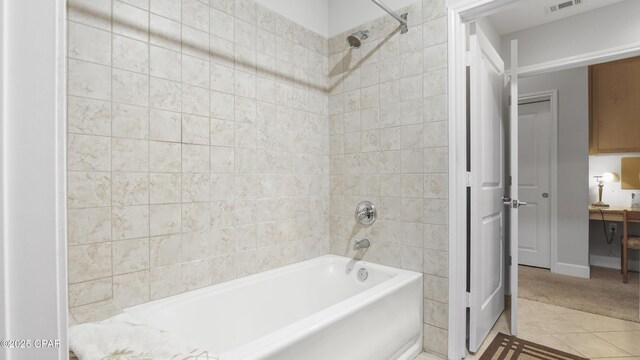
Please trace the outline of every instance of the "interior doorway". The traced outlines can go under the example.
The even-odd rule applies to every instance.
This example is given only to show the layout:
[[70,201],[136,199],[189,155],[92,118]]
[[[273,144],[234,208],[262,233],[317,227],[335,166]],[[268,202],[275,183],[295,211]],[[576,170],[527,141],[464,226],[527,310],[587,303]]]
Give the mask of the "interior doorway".
[[555,247],[556,237],[555,221],[556,215],[557,118],[557,90],[532,94],[523,94],[519,96],[518,136],[519,176],[519,198],[528,204],[519,211],[519,253],[518,258],[519,264],[542,268],[551,269],[551,249]]
[[[521,224],[523,228],[518,232],[522,237],[522,246],[517,246],[518,257],[506,259],[504,273],[508,274],[510,269],[517,268],[519,263],[559,271],[568,275],[589,278],[588,245],[586,254],[579,253],[586,259],[586,263],[572,264],[569,258],[559,258],[550,242],[553,235],[553,218],[550,214],[553,210],[553,204],[549,204],[549,210],[544,207],[541,199],[557,199],[546,188],[551,188],[553,181],[541,181],[540,175],[552,172],[553,168],[547,170],[539,168],[536,162],[536,168],[532,166],[520,173],[524,180],[516,183],[524,185],[518,200],[526,202],[525,197],[528,189],[533,193],[530,201],[535,209],[529,209],[529,220],[525,214]],[[452,119],[450,143],[452,148],[467,141],[461,128],[467,130],[466,109],[460,105],[468,102],[465,92],[467,87],[463,73],[464,65],[470,62],[466,51],[468,47],[465,36],[465,25],[472,21],[477,21],[487,15],[497,13],[507,6],[512,8],[525,3],[531,6],[532,1],[509,1],[505,0],[487,1],[468,1],[458,9],[453,8],[450,12],[450,71],[450,97],[451,101],[450,114]],[[640,45],[636,43],[616,47],[610,46],[604,42],[589,51],[573,46],[565,48],[556,48],[551,53],[539,52],[550,56],[542,61],[543,56],[538,56],[536,61],[527,63],[514,71],[509,69],[510,64],[505,64],[508,73],[513,77],[515,73],[520,73],[520,77],[549,73],[563,69],[571,69],[632,56],[640,52]],[[462,229],[473,232],[469,227],[469,223],[465,223],[467,208],[465,193],[469,179],[473,180],[473,173],[469,176],[465,167],[460,165],[460,158],[464,159],[465,155],[452,150],[451,171],[456,174],[450,185],[452,190],[451,203],[451,226],[456,228],[451,235],[451,268],[461,265],[468,259],[460,258],[469,243],[461,233]],[[463,316],[453,314],[450,323],[450,353],[455,358],[466,351],[466,338],[460,336],[466,325]],[[462,286],[466,283],[465,274],[451,271],[451,286],[450,314],[458,313],[457,309],[464,307],[464,301],[456,300],[465,298],[464,291],[469,288]],[[524,108],[522,114],[543,118],[546,110],[523,102]],[[610,321],[605,318],[590,317],[584,314],[578,315],[601,324],[606,322],[617,323],[611,328],[620,328],[626,326],[633,329],[636,325]],[[583,336],[586,340],[590,339],[599,342],[596,332],[602,328],[591,328],[583,323],[581,329],[585,332],[591,332],[590,336]],[[537,147],[535,156],[523,160],[533,164],[546,154],[537,154]],[[530,54],[538,49],[531,46],[523,46],[528,56],[536,57]],[[504,56],[508,47],[507,42],[494,46],[501,49]],[[565,308],[567,312],[555,321],[565,321],[572,309]],[[527,303],[531,306],[523,306],[522,314],[526,312],[524,308],[538,308],[537,304]],[[521,153],[528,145],[530,151],[533,144],[524,144],[519,147]],[[545,312],[565,311],[561,309],[545,308]],[[534,172],[536,177],[535,181],[527,181],[527,175],[533,176]],[[563,344],[573,341],[577,337],[569,336]],[[512,324],[505,329],[510,332],[515,332]],[[501,317],[496,324],[508,324]],[[558,234],[555,239],[567,239],[564,235]],[[517,293],[517,289],[507,289],[507,293]],[[547,37],[544,41],[551,43],[556,40]],[[602,6],[613,5],[619,1],[609,2]],[[573,324],[583,321],[575,318]],[[519,313],[514,313],[514,318],[518,318]],[[518,22],[511,19],[511,25]],[[543,24],[529,24],[536,27]],[[557,316],[548,312],[549,317]],[[530,131],[538,130],[531,126]],[[610,340],[606,346],[613,345]],[[466,177],[466,181],[457,181]],[[619,344],[619,351],[624,346]],[[570,33],[576,29],[568,29]],[[570,50],[575,52],[569,56]],[[549,242],[543,242],[546,237]],[[526,255],[532,255],[529,260]],[[527,127],[519,122],[520,126]],[[630,6],[631,2],[625,2]],[[587,181],[586,175],[583,181]],[[469,269],[473,269],[472,263]]]

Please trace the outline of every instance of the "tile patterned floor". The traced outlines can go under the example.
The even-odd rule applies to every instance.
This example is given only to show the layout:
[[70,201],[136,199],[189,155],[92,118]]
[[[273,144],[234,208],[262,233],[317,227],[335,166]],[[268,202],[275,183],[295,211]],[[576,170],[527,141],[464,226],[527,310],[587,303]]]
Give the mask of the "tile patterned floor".
[[[632,360],[640,360],[640,323],[626,321],[602,316],[524,299],[519,299],[519,337],[531,341],[573,354],[593,359],[617,360],[621,359]],[[478,353],[466,357],[465,359],[478,359],[482,353],[490,343],[498,332],[509,333],[509,321],[508,314],[504,313],[494,327]],[[427,360],[431,360],[436,358],[423,358]]]

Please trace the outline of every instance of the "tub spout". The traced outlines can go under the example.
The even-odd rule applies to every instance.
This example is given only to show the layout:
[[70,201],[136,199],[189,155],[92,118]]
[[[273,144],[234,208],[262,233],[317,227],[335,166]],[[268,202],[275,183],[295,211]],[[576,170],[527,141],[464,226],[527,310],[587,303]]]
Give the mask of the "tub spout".
[[355,241],[353,249],[357,251],[358,250],[368,248],[372,245],[371,244],[370,240],[365,238],[365,239]]

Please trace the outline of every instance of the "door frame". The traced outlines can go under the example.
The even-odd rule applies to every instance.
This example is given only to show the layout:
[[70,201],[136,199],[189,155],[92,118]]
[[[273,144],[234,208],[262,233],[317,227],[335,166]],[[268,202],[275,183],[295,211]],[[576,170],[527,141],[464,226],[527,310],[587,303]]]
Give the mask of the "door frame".
[[557,265],[557,233],[558,219],[557,214],[558,178],[558,92],[556,88],[552,90],[548,90],[523,94],[518,97],[518,104],[522,106],[523,102],[546,101],[550,101],[551,127],[552,130],[550,140],[551,147],[550,150],[550,186],[551,204],[550,208],[551,212],[550,231],[551,236],[550,241],[550,271],[555,274]]
[[[0,17],[4,23],[0,30],[0,78],[2,85],[0,92],[1,130],[0,164],[4,174],[0,182],[0,196],[4,204],[0,211],[0,229],[3,235],[0,241],[0,313],[3,323],[0,327],[0,336],[4,339],[40,339],[59,340],[59,347],[41,348],[39,354],[43,358],[67,359],[69,354],[67,337],[68,323],[66,181],[66,157],[67,9],[66,0],[39,0],[27,2],[0,0]],[[0,354],[1,359],[25,358],[25,353],[10,347],[1,347]],[[23,155],[26,146],[31,150],[29,154]],[[21,46],[24,41],[29,41],[30,47]],[[28,90],[30,97],[23,96]]]
[[[466,168],[466,135],[467,131],[466,120],[466,37],[465,23],[496,12],[509,5],[513,4],[520,0],[447,0],[448,61],[448,72],[449,126],[448,130],[449,170],[449,215],[448,219],[449,241],[448,340],[448,358],[457,360],[466,356],[466,309],[469,300],[466,295],[467,251],[466,237],[467,233],[466,217],[467,213],[466,194],[467,179]],[[527,66],[519,69],[519,78],[565,69],[568,69],[640,55],[640,43],[634,43]]]

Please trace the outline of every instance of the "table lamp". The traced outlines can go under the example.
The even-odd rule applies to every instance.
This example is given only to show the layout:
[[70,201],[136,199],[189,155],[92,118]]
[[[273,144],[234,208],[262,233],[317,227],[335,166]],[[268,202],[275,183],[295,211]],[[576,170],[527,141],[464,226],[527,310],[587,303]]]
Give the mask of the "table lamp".
[[619,174],[615,173],[608,172],[601,175],[595,175],[594,177],[598,185],[598,202],[591,204],[591,206],[595,207],[608,208],[610,204],[603,203],[602,200],[603,187],[605,182],[616,182],[620,180]]

